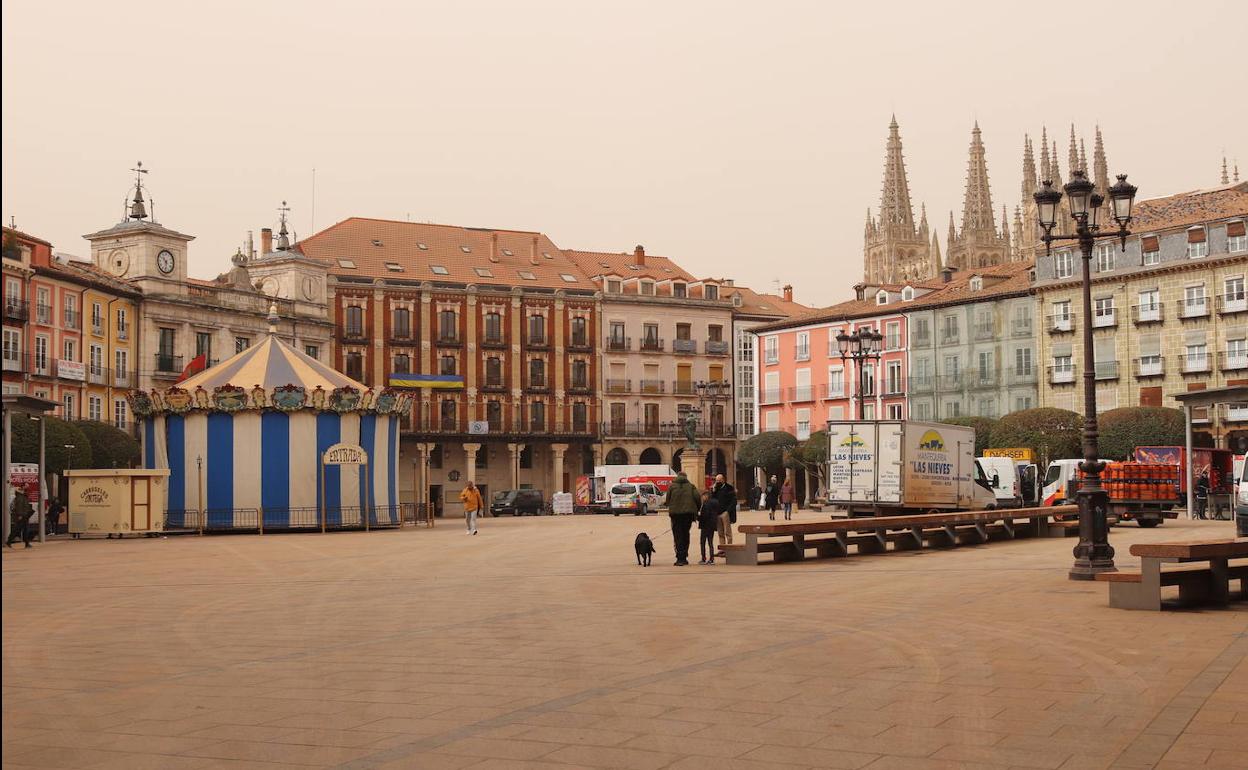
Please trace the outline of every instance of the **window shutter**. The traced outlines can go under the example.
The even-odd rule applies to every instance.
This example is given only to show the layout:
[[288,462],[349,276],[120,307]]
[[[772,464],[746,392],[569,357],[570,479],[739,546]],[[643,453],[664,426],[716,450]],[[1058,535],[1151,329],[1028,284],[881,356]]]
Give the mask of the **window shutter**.
[[1188,239],[1188,243],[1202,243],[1206,241],[1206,233],[1204,228],[1194,228],[1187,231]]
[[1162,407],[1162,387],[1156,386],[1154,387],[1144,387],[1140,389],[1140,405],[1148,407]]
[[1227,236],[1230,237],[1244,236],[1246,232],[1245,222],[1241,220],[1241,221],[1230,222],[1227,226]]
[[1195,331],[1189,331],[1184,334],[1185,345],[1202,345],[1206,344],[1206,332],[1203,330],[1199,330]]
[[1073,348],[1072,343],[1066,342],[1054,344],[1052,356],[1055,358],[1071,357]]
[[1103,363],[1116,360],[1114,338],[1099,338],[1094,341],[1094,361]]
[[1159,250],[1159,240],[1157,236],[1146,236],[1141,239],[1142,249],[1143,252],[1153,252]]
[[1161,347],[1161,340],[1160,335],[1156,334],[1140,336],[1140,356],[1153,356],[1160,355]]

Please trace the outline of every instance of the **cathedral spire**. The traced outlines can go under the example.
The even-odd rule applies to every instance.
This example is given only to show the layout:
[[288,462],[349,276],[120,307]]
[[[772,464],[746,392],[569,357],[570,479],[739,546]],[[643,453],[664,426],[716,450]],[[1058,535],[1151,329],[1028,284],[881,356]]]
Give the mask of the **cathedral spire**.
[[913,234],[915,230],[912,207],[898,124],[893,114],[889,128],[889,135],[886,146],[886,155],[880,209],[880,224],[886,228],[892,225],[899,225],[906,234]]
[[1085,143],[1081,136],[1079,144],[1079,167],[1086,172],[1088,171],[1088,166]]
[[1225,185],[1229,184],[1229,180],[1227,163],[1228,162],[1224,154],[1222,158],[1221,175],[1221,184]]
[[936,233],[932,232],[931,244],[929,253],[931,260],[930,272],[932,276],[939,275],[940,271],[943,267],[943,265],[940,247]]
[[1051,180],[1055,187],[1062,187],[1062,181],[1058,158],[1057,144],[1055,140],[1052,144],[1051,173]]
[[1039,181],[1052,181],[1052,171],[1047,136],[1047,128],[1042,126],[1040,171],[1041,177]]
[[1106,156],[1101,130],[1098,124],[1095,131],[1093,166],[1093,175],[1097,190],[1103,195],[1107,194],[1109,188],[1108,171]]
[[1025,135],[1025,141],[1023,161],[1022,184],[1022,195],[1024,200],[1029,199],[1033,195],[1037,188],[1036,167],[1032,144],[1030,137]]
[[1072,122],[1070,132],[1070,136],[1068,154],[1068,172],[1072,173],[1076,170],[1081,169],[1079,159],[1078,146],[1076,137],[1074,124]]
[[1016,206],[1014,210],[1013,229],[1013,239],[1011,253],[1011,261],[1021,261],[1023,256],[1021,251],[1024,247],[1024,237],[1025,239],[1024,225],[1021,207]]
[[975,232],[995,232],[995,226],[984,147],[981,136],[981,131],[976,121],[973,129],[969,154],[962,220],[962,237],[965,238]]

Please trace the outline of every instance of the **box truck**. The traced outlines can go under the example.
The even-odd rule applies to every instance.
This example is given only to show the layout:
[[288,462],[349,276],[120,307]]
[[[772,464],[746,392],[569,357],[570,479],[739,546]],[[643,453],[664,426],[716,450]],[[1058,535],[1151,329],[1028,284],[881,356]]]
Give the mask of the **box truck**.
[[829,443],[827,469],[829,503],[846,509],[850,515],[899,515],[940,511],[979,510],[996,507],[997,499],[974,456],[975,440],[973,428],[935,423],[907,421],[829,421],[827,430]]

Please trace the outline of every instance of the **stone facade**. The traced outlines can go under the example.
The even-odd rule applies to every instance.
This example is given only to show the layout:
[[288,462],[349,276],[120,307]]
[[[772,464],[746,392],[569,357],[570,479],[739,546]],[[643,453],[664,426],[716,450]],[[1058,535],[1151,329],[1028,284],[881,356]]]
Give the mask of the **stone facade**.
[[935,276],[942,267],[936,236],[930,231],[924,207],[919,224],[915,223],[898,124],[894,116],[890,123],[879,212],[879,217],[873,217],[869,208],[864,233],[864,282],[869,283],[900,283],[923,280]]

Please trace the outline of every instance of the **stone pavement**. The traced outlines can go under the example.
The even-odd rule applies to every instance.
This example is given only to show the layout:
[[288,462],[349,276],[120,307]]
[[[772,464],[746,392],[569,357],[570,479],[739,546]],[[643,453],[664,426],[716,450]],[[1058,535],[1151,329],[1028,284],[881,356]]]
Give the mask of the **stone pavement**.
[[[476,538],[449,520],[430,531],[59,541],[3,556],[3,766],[7,768],[475,768],[607,767],[736,770],[770,767],[969,768],[1248,767],[1248,608],[1149,613],[1108,609],[1105,586],[1066,580],[1074,539],[1022,540],[979,546],[755,567],[671,567],[670,534],[659,535],[656,567],[635,567],[631,544],[635,532],[665,533],[667,517],[485,519]],[[1230,536],[1230,523],[1178,521],[1150,531],[1126,524],[1111,531],[1121,566],[1133,564],[1126,547],[1133,542]]]

